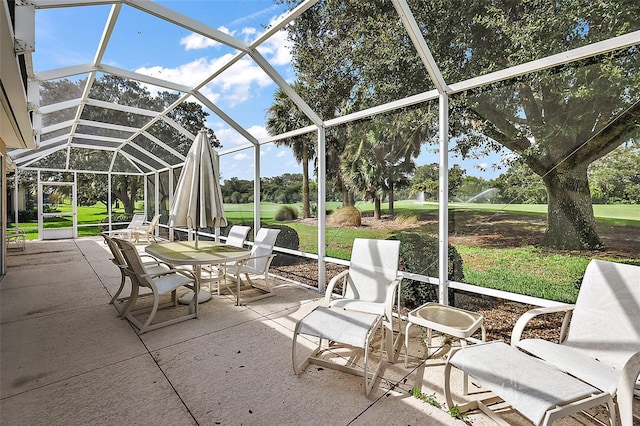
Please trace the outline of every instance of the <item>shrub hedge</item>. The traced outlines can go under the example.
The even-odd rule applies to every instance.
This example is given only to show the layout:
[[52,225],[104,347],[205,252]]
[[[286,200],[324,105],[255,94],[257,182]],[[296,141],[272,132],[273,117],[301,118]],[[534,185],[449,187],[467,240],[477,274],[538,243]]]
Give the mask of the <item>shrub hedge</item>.
[[[400,240],[399,270],[432,277],[438,277],[438,239],[431,236],[407,232],[399,232],[388,239]],[[401,302],[407,308],[412,309],[425,303],[438,301],[438,287],[432,284],[404,278],[401,285]],[[463,261],[455,247],[450,245],[448,251],[448,280],[464,282]]]
[[298,217],[298,209],[288,205],[280,207],[274,217],[274,221],[285,221],[296,220]]

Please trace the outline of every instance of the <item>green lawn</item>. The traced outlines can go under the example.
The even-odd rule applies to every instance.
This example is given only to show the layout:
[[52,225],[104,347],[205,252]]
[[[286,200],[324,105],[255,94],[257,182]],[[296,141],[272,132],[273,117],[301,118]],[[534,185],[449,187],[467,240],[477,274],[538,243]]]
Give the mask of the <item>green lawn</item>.
[[[607,252],[589,253],[553,251],[518,243],[517,234],[513,246],[504,243],[502,247],[481,247],[461,244],[456,246],[464,261],[465,281],[476,285],[565,302],[574,302],[578,292],[578,283],[589,260],[593,257],[607,259],[611,257]],[[546,216],[546,205],[508,205],[451,203],[450,208],[450,231],[452,235],[488,226],[484,222],[500,212],[503,232],[535,233],[540,231]],[[326,227],[327,256],[348,260],[352,242],[355,237],[386,239],[394,233],[392,229],[365,228],[338,228]],[[627,226],[640,238],[640,205],[594,205],[594,212],[597,220],[610,226]],[[317,253],[317,226],[299,222],[275,222],[272,218],[282,205],[271,203],[262,203],[260,207],[262,220],[268,224],[286,224],[297,231],[300,241],[300,250],[311,253]],[[430,221],[427,225],[410,230],[427,235],[437,235],[438,206],[434,203],[419,204],[410,200],[395,202],[396,214],[413,214]],[[253,222],[253,204],[227,204],[225,210],[228,220],[233,224]],[[94,206],[78,208],[78,224],[94,224],[106,217],[106,209],[101,203]],[[28,238],[37,239],[37,223],[19,224],[28,234]],[[79,235],[97,235],[100,230],[98,226],[79,227]],[[360,202],[356,206],[365,214],[373,212],[373,204]],[[640,264],[640,253],[636,253],[621,261]],[[327,211],[336,210],[341,203],[331,202],[327,204]],[[69,212],[70,206],[63,205],[58,209]],[[53,221],[44,226],[58,226]]]

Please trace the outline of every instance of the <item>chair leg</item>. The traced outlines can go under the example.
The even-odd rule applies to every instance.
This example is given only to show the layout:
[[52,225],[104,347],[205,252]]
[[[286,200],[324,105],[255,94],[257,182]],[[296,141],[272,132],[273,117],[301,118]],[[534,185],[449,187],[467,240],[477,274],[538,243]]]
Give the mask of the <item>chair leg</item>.
[[125,304],[125,308],[121,307],[120,301],[124,301],[124,298],[119,300],[119,297],[124,288],[126,277],[125,273],[121,273],[121,282],[119,288],[113,296],[111,300],[110,299],[110,304],[113,304],[116,308],[118,312],[119,317],[122,317],[123,313],[131,298],[131,295]]
[[[384,320],[385,345],[385,349],[387,353],[387,358],[389,363],[395,363],[404,343],[402,332],[400,324],[398,326],[398,335],[394,342],[394,332],[393,317],[390,321]],[[405,359],[405,366],[406,364],[406,357]]]
[[153,307],[147,319],[140,329],[138,334],[142,334],[147,331],[147,330],[151,324],[154,317],[157,311],[159,303],[159,295],[154,293],[154,300]]
[[127,317],[130,313],[139,295],[139,289],[138,285],[137,285],[132,282],[132,286],[131,293],[128,300],[127,301],[120,314],[120,317],[123,319]]
[[114,304],[118,299],[118,298],[124,287],[126,276],[123,272],[121,275],[121,282],[119,288],[112,298],[110,302],[110,304]]

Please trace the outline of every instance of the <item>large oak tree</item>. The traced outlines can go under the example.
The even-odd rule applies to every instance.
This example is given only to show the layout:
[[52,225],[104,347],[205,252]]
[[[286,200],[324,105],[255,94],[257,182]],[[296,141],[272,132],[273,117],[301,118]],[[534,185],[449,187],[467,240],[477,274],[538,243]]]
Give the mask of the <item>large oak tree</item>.
[[[155,111],[160,111],[173,104],[179,98],[179,94],[170,92],[160,92],[154,95],[143,85],[135,81],[107,74],[95,80],[91,88],[88,98]],[[149,121],[149,117],[114,109],[94,107],[86,105],[83,110],[81,118],[90,121],[110,123],[137,128],[145,125]],[[112,195],[121,201],[127,214],[132,215],[143,185],[142,177],[131,174],[113,174],[112,179]],[[56,81],[43,82],[41,92],[41,105],[53,104],[68,99],[80,98],[86,83],[85,79],[73,80],[64,79]],[[169,113],[169,117],[194,134],[204,127],[207,114],[200,105],[192,102],[183,102]],[[72,149],[68,157],[72,169],[85,170],[102,170],[111,163],[111,152],[87,149]],[[188,152],[192,142],[188,137],[164,121],[160,120],[146,131],[184,155]],[[80,185],[92,194],[88,199],[107,203],[107,182],[88,174],[78,176]],[[163,148],[141,134],[131,141],[159,158],[174,157]],[[67,155],[65,150],[60,150],[38,161],[35,166],[55,169],[65,166]],[[45,116],[43,120],[45,126],[74,118],[75,110],[65,109]],[[161,213],[167,214],[169,192],[168,181],[160,179],[159,195]],[[101,136],[117,136],[125,138],[130,136],[114,134],[113,130],[89,126],[92,135]],[[210,141],[213,147],[221,146],[213,131],[208,129]],[[139,155],[135,149],[129,149],[135,156]]]
[[[586,167],[628,140],[637,138],[640,121],[639,87],[640,82],[638,45],[595,58],[526,75],[516,79],[454,95],[450,99],[450,135],[460,156],[469,156],[505,147],[517,154],[532,171],[542,177],[548,194],[548,227],[543,243],[553,247],[571,249],[593,249],[603,246],[596,231]],[[629,0],[612,2],[521,0],[466,1],[432,0],[408,0],[420,29],[447,83],[451,84],[640,29],[640,2]],[[321,0],[288,27],[293,46],[294,62],[299,80],[310,86],[324,103],[332,102],[340,114],[397,99],[434,88],[390,0]],[[435,120],[425,118],[420,134],[425,142],[436,142]],[[420,107],[427,118],[438,111]],[[292,5],[299,2],[282,0]]]

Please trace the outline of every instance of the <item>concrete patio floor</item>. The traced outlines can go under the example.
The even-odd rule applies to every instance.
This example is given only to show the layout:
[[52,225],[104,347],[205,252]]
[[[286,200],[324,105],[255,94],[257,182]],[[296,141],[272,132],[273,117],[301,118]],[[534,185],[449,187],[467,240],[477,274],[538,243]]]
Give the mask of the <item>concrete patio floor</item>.
[[[421,386],[423,392],[444,405],[442,367],[426,367],[416,359],[411,359],[410,368],[405,370],[402,357],[394,364],[384,362],[378,379],[369,398],[364,396],[363,378],[312,365],[299,376],[293,374],[291,358],[292,335],[295,323],[321,303],[321,295],[314,291],[282,281],[276,287],[276,296],[238,307],[230,296],[217,296],[200,306],[199,319],[186,321],[139,336],[127,321],[118,319],[115,308],[108,302],[120,283],[120,271],[111,263],[109,251],[100,238],[81,238],[74,240],[28,242],[24,252],[9,252],[7,273],[0,285],[0,423],[4,425],[218,425],[293,425],[312,424],[335,425],[460,425],[464,423],[449,416],[446,407],[438,408],[409,395],[412,386]],[[482,414],[470,414],[464,422],[476,425],[495,424]],[[581,414],[562,421],[562,425],[596,424]],[[505,415],[510,424],[530,424],[516,413],[510,412]],[[419,343],[411,343],[410,354],[422,354]],[[458,373],[452,389],[461,391],[461,377]],[[163,310],[163,315],[171,315],[173,309],[187,309],[182,307]]]

